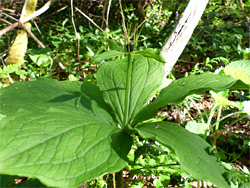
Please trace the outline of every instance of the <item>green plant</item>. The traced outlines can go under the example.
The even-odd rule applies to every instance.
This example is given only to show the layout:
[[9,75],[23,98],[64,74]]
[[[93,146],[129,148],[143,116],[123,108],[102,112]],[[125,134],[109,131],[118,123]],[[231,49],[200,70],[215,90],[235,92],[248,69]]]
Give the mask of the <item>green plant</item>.
[[15,73],[18,75],[24,75],[26,72],[24,70],[20,70],[21,64],[22,63],[17,63],[19,64],[12,64],[5,66],[2,68],[0,68],[0,77],[1,79],[8,78],[8,74]]
[[[242,114],[239,118],[235,120],[230,124],[226,127],[228,128],[236,123],[241,119],[248,117],[250,114],[249,107],[249,98],[248,100],[238,101],[230,101],[228,98],[229,94],[229,90],[227,89],[228,90],[220,91],[221,92],[211,91],[211,92],[214,99],[214,104],[208,118],[207,126],[209,126],[211,131],[215,133],[215,137],[213,142],[213,146],[216,147],[217,133],[219,129],[220,122],[221,122],[225,119],[231,116]],[[250,84],[250,67],[249,65],[250,61],[248,60],[243,60],[239,61],[235,61],[231,63],[224,68],[223,69],[221,68],[215,71],[219,74],[229,75],[236,79],[240,79],[244,81],[245,83]],[[222,106],[229,106],[234,107],[239,109],[238,111],[231,113],[226,116],[221,118],[220,115],[222,111]],[[216,110],[218,114],[217,116],[217,120],[213,123],[211,123],[212,119],[212,117],[214,114]]]
[[139,183],[140,181],[144,185],[152,184],[159,187],[168,187],[171,181],[179,186],[182,185],[191,179],[181,168],[179,163],[177,162],[177,158],[175,154],[165,147],[157,142],[150,140],[142,140],[139,136],[134,136],[134,141],[130,152],[128,155],[129,161],[130,159],[129,165],[126,169],[129,175],[125,180],[124,187],[130,187]]
[[223,176],[225,171],[221,168],[215,157],[207,152],[210,145],[198,136],[191,133],[175,123],[161,121],[155,122],[144,122],[154,116],[158,109],[168,104],[177,104],[183,101],[189,94],[210,90],[241,89],[249,90],[249,85],[243,81],[226,75],[207,73],[199,75],[194,75],[174,81],[162,90],[156,100],[149,104],[145,105],[153,96],[161,85],[164,77],[164,60],[158,52],[150,49],[142,51],[124,52],[122,48],[117,50],[112,50],[99,55],[100,60],[119,56],[117,60],[104,62],[97,72],[97,80],[98,86],[87,82],[58,81],[44,78],[36,81],[24,82],[18,82],[0,91],[1,109],[0,144],[0,173],[4,174],[25,176],[39,179],[44,184],[48,186],[65,187],[74,187],[79,186],[84,182],[97,178],[103,174],[117,172],[117,187],[122,187],[122,170],[128,163],[127,155],[132,145],[132,135],[139,134],[142,138],[157,141],[175,153],[182,169],[197,179],[210,181],[220,187],[229,187]]

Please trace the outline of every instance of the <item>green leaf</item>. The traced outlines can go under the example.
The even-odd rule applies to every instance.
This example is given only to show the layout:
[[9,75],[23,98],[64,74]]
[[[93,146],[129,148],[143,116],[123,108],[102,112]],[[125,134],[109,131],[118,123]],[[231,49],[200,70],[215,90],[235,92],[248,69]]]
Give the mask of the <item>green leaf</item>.
[[178,124],[167,122],[157,122],[153,123],[144,124],[140,126],[136,129],[141,137],[145,139],[151,139],[159,142],[163,145],[174,151],[182,168],[196,179],[209,181],[215,184],[220,187],[229,187],[223,176],[224,171],[220,166],[215,157],[208,154],[207,149],[211,146],[198,136],[186,130]]
[[48,55],[51,50],[50,48],[42,48],[38,50],[30,50],[27,52],[29,57],[30,57],[31,60],[39,66],[41,66],[43,64],[50,64],[50,62],[49,55]]
[[115,50],[123,52],[125,52],[125,51],[121,46],[117,44],[115,40],[109,39],[107,39],[107,41],[111,50]]
[[194,121],[189,121],[185,127],[187,130],[193,133],[203,135],[206,129],[207,131],[209,128],[206,123],[205,125],[202,123],[201,123]]
[[[161,84],[164,76],[164,64],[151,58],[147,58],[141,55],[132,55],[132,59],[131,57],[132,65],[130,89],[130,102],[129,109],[128,122],[127,123],[131,121],[139,111],[153,96]],[[97,73],[97,81],[103,94],[105,102],[110,105],[113,113],[120,125],[124,117],[125,105],[125,91],[127,71],[127,58],[123,59],[112,62],[105,62],[99,69]]]
[[206,91],[213,90],[221,91],[227,89],[235,89],[246,90],[250,89],[250,85],[248,85],[240,80],[235,80],[230,76],[210,73],[209,72],[198,75],[192,75],[181,79],[175,80],[168,86],[161,90],[160,94],[156,100],[152,103],[146,106],[138,113],[133,122],[132,126],[138,123],[151,118],[155,115],[158,109],[165,106],[169,104],[177,104],[181,102],[189,95],[197,93]]
[[115,50],[110,50],[112,51],[109,51],[99,54],[95,57],[94,58],[93,60],[90,60],[96,62],[108,59],[118,57],[116,56],[121,56],[125,54],[125,52],[123,52]]
[[[40,79],[36,81],[22,82],[17,82],[10,86],[5,89],[0,89],[0,101],[1,99],[0,108],[0,113],[4,115],[11,115],[15,113],[20,108],[30,111],[40,111],[43,109],[47,109],[51,107],[55,107],[62,109],[68,109],[82,111],[86,113],[91,113],[97,117],[105,116],[101,120],[109,119],[106,123],[112,122],[112,118],[107,111],[111,108],[103,101],[102,95],[98,87],[92,84],[88,83],[66,81],[62,82],[58,82],[57,80],[47,79]],[[91,104],[91,100],[93,100],[94,104]]]
[[227,90],[221,91],[211,91],[212,96],[217,104],[222,105],[231,106],[236,107],[241,110],[243,107],[242,102],[238,101],[232,101],[228,100],[228,92],[229,94],[228,88]]
[[8,78],[7,74],[9,73],[13,73],[18,71],[18,67],[20,67],[22,63],[17,63],[15,64],[11,64],[3,67],[3,68],[4,69],[0,68],[0,78]]
[[221,70],[220,73],[220,74],[224,73],[223,74],[232,76],[233,78],[237,80],[238,79],[242,80],[244,83],[249,84],[250,84],[250,77],[244,70],[236,68],[225,68]]
[[136,51],[132,53],[137,54],[139,54],[145,56],[143,57],[151,58],[155,59],[155,60],[160,62],[165,63],[165,60],[161,54],[161,53],[160,51],[156,51],[153,49],[149,49],[151,48],[141,51]]
[[242,70],[246,72],[249,77],[250,75],[250,60],[239,60],[237,61],[231,62],[230,64],[225,67],[226,68],[237,68]]
[[106,173],[113,173],[119,171],[127,165],[127,160],[126,156],[131,147],[132,141],[131,137],[118,129],[111,115],[105,110],[109,108],[101,98],[101,94],[97,87],[88,83],[72,82],[67,81],[61,82],[48,79],[41,79],[41,80],[26,82],[18,82],[6,88],[0,90],[0,106],[1,114],[5,115],[0,122],[0,173],[4,174],[24,176],[33,178],[37,178],[44,184],[51,187],[77,187],[85,182],[96,178]]
[[223,68],[219,68],[219,69],[215,71],[218,72],[220,74],[229,75],[233,77],[235,79],[239,79],[246,83],[246,84],[250,84],[250,60],[238,60],[240,61],[235,61],[230,63],[230,64]]

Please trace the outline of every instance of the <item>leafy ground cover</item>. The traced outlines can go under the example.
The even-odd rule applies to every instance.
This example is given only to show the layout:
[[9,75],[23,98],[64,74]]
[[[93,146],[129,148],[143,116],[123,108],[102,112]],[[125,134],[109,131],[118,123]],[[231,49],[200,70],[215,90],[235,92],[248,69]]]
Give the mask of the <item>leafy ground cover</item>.
[[[222,93],[211,93],[205,90],[198,94],[189,92],[190,96],[184,100],[185,95],[181,96],[174,102],[161,106],[159,101],[166,99],[162,93],[156,93],[157,98],[144,109],[139,106],[132,111],[127,121],[135,118],[134,125],[139,124],[144,120],[151,118],[146,124],[145,130],[138,128],[135,135],[132,135],[133,144],[128,155],[128,161],[126,167],[121,159],[117,159],[123,168],[124,185],[131,187],[140,187],[145,186],[152,187],[183,186],[190,187],[197,183],[212,187],[212,184],[196,181],[204,178],[197,176],[189,176],[190,172],[185,166],[184,161],[180,162],[177,151],[171,150],[171,140],[163,140],[166,138],[152,136],[152,132],[158,131],[157,126],[161,127],[166,122],[178,123],[190,131],[198,135],[214,147],[207,152],[216,157],[224,166],[226,170],[225,177],[232,187],[249,187],[249,138],[249,115],[246,114],[249,103],[242,103],[249,100],[249,89],[243,88],[234,88],[233,90]],[[96,85],[98,79],[97,70],[110,71],[108,63],[104,64],[105,59],[100,54],[109,50],[120,50],[123,55],[124,36],[120,19],[119,4],[113,3],[111,8],[109,28],[106,27],[101,15],[106,5],[100,6],[98,2],[92,1],[85,5],[79,3],[77,6],[84,10],[104,31],[98,29],[88,21],[79,13],[75,13],[75,23],[81,39],[79,44],[72,24],[70,6],[65,2],[53,7],[36,21],[42,34],[34,26],[32,30],[45,45],[45,49],[38,48],[36,43],[30,40],[25,65],[19,68],[21,65],[1,66],[0,76],[2,80],[2,87],[9,85],[7,73],[17,73],[19,80],[35,80],[42,77],[52,78],[57,80],[86,81]],[[223,72],[230,75],[230,68],[238,68],[243,69],[245,73],[240,72],[233,75],[235,79],[240,79],[248,83],[249,78],[241,75],[245,74],[249,75],[249,70],[243,66],[235,67],[230,63],[236,60],[243,59],[247,60],[250,56],[249,45],[249,23],[246,21],[250,6],[249,2],[233,1],[210,1],[206,10],[189,43],[186,47],[179,61],[168,78],[172,80],[178,79],[173,83],[181,84],[180,78],[209,71],[213,72],[220,67],[230,66]],[[124,11],[129,27],[133,28],[146,18],[143,28],[139,31],[135,46],[135,52],[149,47],[160,48],[171,31],[186,5],[185,1],[168,2],[153,1],[138,11],[138,5],[128,3],[124,5]],[[116,170],[110,168],[103,177],[101,172],[95,176],[96,180],[90,181],[91,177],[85,186],[94,187],[109,187],[113,186]],[[79,92],[79,85],[69,86],[65,82],[60,91],[70,88],[71,92],[64,94],[65,98],[54,101],[58,106],[63,101],[83,104],[83,99]],[[24,181],[14,186],[44,186],[36,179],[30,179],[13,176],[1,175],[2,182],[12,184],[15,180]],[[14,31],[0,37],[1,50],[0,55],[4,57],[13,39]],[[17,12],[13,13],[4,10],[0,10],[8,13],[17,18],[22,6],[15,3],[11,5],[4,4],[5,8],[13,9],[15,5]],[[65,117],[70,116],[59,109],[54,109],[48,105],[44,114],[44,118],[48,114],[60,114],[65,113]],[[29,111],[18,111],[18,122],[25,116],[32,117]],[[107,96],[112,95],[107,89],[105,83],[99,81],[100,89],[105,91]],[[122,124],[123,119],[117,110],[115,119]],[[106,119],[110,115],[104,113],[104,117],[97,117],[97,121]],[[40,98],[47,97],[43,93],[51,90],[37,91],[41,94]],[[78,119],[70,108],[67,110],[73,118]],[[114,111],[120,107],[115,102],[112,110]],[[13,148],[18,146],[23,147],[21,143],[14,143]],[[111,142],[110,138],[105,137],[106,144]],[[188,148],[181,144],[181,152]],[[38,175],[27,174],[27,177],[38,177]],[[151,74],[161,75],[154,69]],[[114,128],[109,134],[119,131]],[[6,24],[2,23],[0,29],[4,28]],[[112,147],[106,150],[117,150]],[[113,102],[105,100],[109,105]],[[87,92],[85,97],[91,97]],[[145,105],[145,99],[140,103]],[[154,107],[154,112],[148,111]],[[60,121],[64,122],[68,120],[66,118]],[[155,124],[156,120],[163,122]],[[118,44],[111,44],[115,40]],[[118,71],[123,69],[118,66]],[[152,116],[157,112],[157,117]],[[91,89],[97,89],[93,85]],[[169,89],[173,92],[170,84]],[[97,105],[95,110],[99,111]],[[9,112],[11,115],[15,110]],[[102,100],[101,105],[105,106]],[[166,146],[161,143],[168,143]],[[87,101],[85,107],[89,105]],[[163,92],[168,93],[167,89]],[[44,182],[48,182],[40,178]]]

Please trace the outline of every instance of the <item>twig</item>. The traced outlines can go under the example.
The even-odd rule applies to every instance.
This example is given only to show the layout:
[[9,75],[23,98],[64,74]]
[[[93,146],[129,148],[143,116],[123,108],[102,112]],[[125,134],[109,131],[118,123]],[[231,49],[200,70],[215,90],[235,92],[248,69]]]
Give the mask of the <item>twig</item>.
[[[127,31],[125,22],[125,18],[123,13],[122,4],[121,0],[119,0],[119,1],[121,12],[123,24],[123,27],[125,35],[126,38],[124,39],[127,40],[125,39],[129,37]],[[126,41],[124,41],[125,42],[126,44]],[[129,41],[128,40],[128,42],[129,42]]]
[[8,22],[8,21],[1,18],[0,19],[0,20],[10,25],[13,23]]
[[73,7],[79,12],[92,23],[99,29],[103,32],[104,30],[101,28],[90,18],[79,9],[77,7]]
[[55,12],[54,12],[51,14],[45,16],[41,19],[46,19],[47,17],[51,17],[52,15],[57,14],[57,13],[62,11],[66,9],[68,6],[67,4],[66,6],[65,6],[61,8]]
[[37,24],[36,25],[36,21],[33,22],[35,26],[40,34],[41,36],[42,34]]
[[10,9],[6,8],[2,8],[4,7],[0,8],[0,11],[6,11],[11,13],[15,13],[15,10]]
[[133,37],[139,28],[143,25],[146,20],[146,18],[135,30],[133,34],[129,37],[129,39]]
[[45,48],[44,44],[28,29],[25,25],[20,22],[19,21],[19,26],[24,30],[27,32],[27,33],[37,44],[43,48]]
[[[30,15],[24,18],[21,22],[23,24],[40,15],[45,12],[45,11],[49,9],[49,7],[53,4],[55,0],[51,0],[49,1],[40,9],[36,11]],[[14,29],[14,28],[18,27],[19,23],[20,22],[17,22],[1,30],[0,31],[0,36],[1,36],[9,31]]]
[[14,17],[7,14],[3,12],[2,14],[18,22],[18,19],[14,18]]
[[110,9],[110,8],[112,0],[109,0],[109,2],[107,11],[106,22],[108,28],[109,15]]
[[[240,121],[240,120],[245,118],[248,117],[248,113],[247,115],[241,117],[232,122],[231,124],[227,125],[225,129],[220,132],[220,133],[216,135],[216,139],[217,138],[223,134],[223,133],[227,131],[227,129],[234,125],[236,123]],[[233,115],[242,113],[246,113],[244,112],[238,112],[234,113],[230,114],[231,116],[233,114]],[[223,121],[222,120],[222,119],[226,119],[225,118],[221,118],[219,122]],[[227,117],[229,117],[228,115]]]
[[77,36],[78,44],[78,48],[77,57],[80,62],[80,37],[76,29],[75,22],[74,24],[74,19],[73,4],[73,0],[71,0],[71,12],[72,22],[76,36]]
[[66,68],[59,60],[58,64],[61,69],[66,69]]
[[[105,13],[107,8],[106,7],[106,3],[107,5],[106,1],[103,6],[102,17],[101,15],[102,21],[101,28],[104,28],[104,21],[106,25],[107,28],[107,23],[105,17]],[[89,13],[89,15],[90,15],[90,14]]]

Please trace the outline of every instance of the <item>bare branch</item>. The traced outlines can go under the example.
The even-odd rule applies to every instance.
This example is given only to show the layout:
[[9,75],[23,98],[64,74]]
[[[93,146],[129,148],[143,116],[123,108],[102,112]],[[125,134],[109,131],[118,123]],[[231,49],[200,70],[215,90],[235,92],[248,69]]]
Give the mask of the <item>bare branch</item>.
[[11,23],[6,20],[5,20],[1,18],[0,19],[0,20],[8,24],[9,25],[11,25]]
[[109,2],[107,11],[106,22],[108,28],[109,15],[110,9],[110,8],[112,0],[109,0]]
[[78,48],[77,57],[80,62],[80,36],[77,31],[74,20],[74,12],[73,8],[74,10],[73,5],[73,0],[71,0],[71,12],[72,22],[75,33],[77,37],[78,43]]
[[[122,4],[121,0],[119,0],[119,1],[121,12],[123,24],[123,29],[125,34],[125,38],[124,42],[126,43],[126,39],[130,40],[129,39],[128,32],[127,31],[125,22],[125,18],[123,13]],[[128,40],[127,42],[129,42]]]
[[6,13],[2,12],[4,13],[0,13],[18,22],[19,21],[15,18],[11,16]]
[[92,23],[99,29],[103,32],[104,30],[101,28],[90,18],[79,9],[77,7],[73,7],[79,12]]
[[[41,8],[30,15],[24,18],[21,22],[23,24],[38,16],[42,14],[49,9],[49,7],[57,0],[51,0],[49,1]],[[20,22],[17,22],[1,30],[0,31],[0,36],[1,36],[9,31],[14,29],[14,28],[18,27],[19,23]]]

